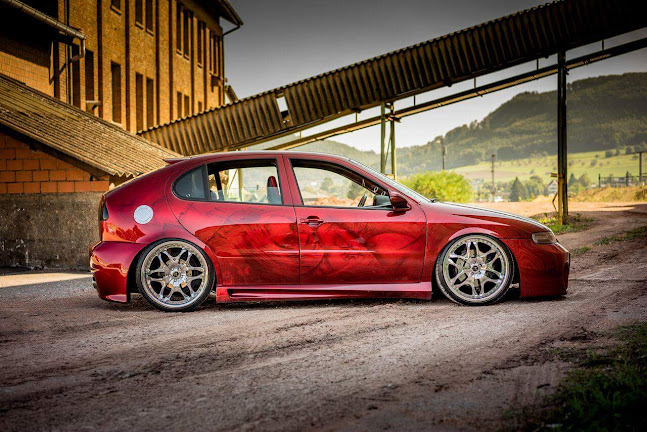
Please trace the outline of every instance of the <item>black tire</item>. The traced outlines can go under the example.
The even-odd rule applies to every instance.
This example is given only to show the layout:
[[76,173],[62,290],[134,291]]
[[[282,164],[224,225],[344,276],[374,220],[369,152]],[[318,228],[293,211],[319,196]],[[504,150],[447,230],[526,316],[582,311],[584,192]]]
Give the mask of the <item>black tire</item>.
[[[501,300],[505,297],[511,286],[514,278],[515,266],[514,258],[506,245],[496,238],[487,235],[479,234],[469,234],[455,239],[447,245],[445,247],[438,257],[435,264],[434,272],[438,286],[444,295],[450,300],[461,305],[476,306],[483,306],[493,304]],[[496,247],[495,252],[502,252],[500,265],[502,269],[505,264],[505,277],[497,279],[494,285],[492,295],[486,294],[482,297],[470,300],[467,293],[463,293],[458,289],[450,287],[447,281],[447,273],[450,271],[448,267],[453,264],[444,265],[448,256],[452,250],[458,251],[462,249],[456,249],[457,244],[462,244],[471,240],[476,240],[481,241],[485,244],[490,244]],[[494,274],[486,269],[481,271],[487,276]],[[489,280],[483,283],[481,290],[485,290],[485,283],[489,283]],[[456,276],[458,272],[448,277],[451,278]],[[454,266],[457,272],[458,266]],[[503,283],[498,285],[499,280]]]
[[[138,290],[143,297],[154,307],[165,312],[186,312],[193,311],[205,301],[213,289],[215,278],[215,272],[212,262],[203,250],[196,245],[186,240],[175,238],[170,238],[157,241],[146,247],[138,259],[135,277]],[[178,272],[179,276],[174,279],[172,275],[168,275],[171,281],[183,281],[185,285],[170,287],[160,282],[144,280],[146,269],[150,268],[156,257],[161,269],[163,264],[159,258],[164,252],[156,252],[167,247],[169,251],[180,249],[190,254],[181,253],[177,256],[178,262],[171,262],[176,265],[173,270]],[[187,266],[194,268],[201,268],[206,269],[202,274],[206,271],[206,277],[200,278],[199,292],[194,295],[193,286],[198,286],[187,278],[187,273],[191,273],[190,278],[199,279],[200,274],[193,275],[194,270],[187,270]],[[185,304],[166,304],[163,300],[164,292],[169,292],[168,297],[171,302],[174,295],[180,294],[185,300],[188,293],[189,299]],[[160,286],[161,294],[157,297],[154,286]],[[162,269],[148,274],[149,276],[154,273],[165,274]],[[183,262],[182,256],[187,257],[187,262]],[[196,263],[200,263],[200,267],[194,267]],[[182,266],[183,265],[184,273],[182,276]],[[182,294],[177,290],[182,289]],[[171,263],[170,257],[167,263]],[[167,269],[172,268],[167,265]],[[176,294],[171,291],[175,290]]]

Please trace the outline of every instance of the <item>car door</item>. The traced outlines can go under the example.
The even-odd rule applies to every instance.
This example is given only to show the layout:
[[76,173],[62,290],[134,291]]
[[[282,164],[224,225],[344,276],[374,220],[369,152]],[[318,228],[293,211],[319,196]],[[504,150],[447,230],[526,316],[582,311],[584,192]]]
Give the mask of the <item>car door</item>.
[[294,209],[291,203],[287,203],[281,166],[276,158],[260,159],[243,158],[217,161],[197,166],[176,180],[173,186],[173,196],[169,198],[170,205],[179,221],[186,229],[207,245],[215,254],[220,272],[219,285],[227,286],[274,285],[299,285],[299,253],[298,236]]
[[388,189],[383,185],[352,168],[341,163],[304,157],[293,157],[290,161],[296,193],[294,197],[301,252],[300,276],[302,285],[317,284],[368,284],[413,283],[420,281],[425,250],[426,232],[426,219],[423,211],[412,201],[410,211],[398,212],[393,210],[388,199]]

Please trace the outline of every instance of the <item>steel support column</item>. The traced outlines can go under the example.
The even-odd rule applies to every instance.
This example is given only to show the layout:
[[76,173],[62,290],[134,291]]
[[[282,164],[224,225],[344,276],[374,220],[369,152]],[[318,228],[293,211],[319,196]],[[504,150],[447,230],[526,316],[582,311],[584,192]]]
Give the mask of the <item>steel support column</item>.
[[565,52],[561,50],[558,54],[558,58],[557,109],[557,136],[558,174],[558,207],[557,222],[561,224],[567,223],[568,219],[568,211],[567,156],[567,116],[566,112],[567,106],[567,90],[566,85],[567,69],[565,63]]
[[396,163],[397,165],[396,153],[395,130],[395,124],[396,120],[394,114],[395,108],[392,102],[390,105],[390,139],[391,161],[391,174],[395,180],[397,175]]
[[[386,168],[390,152],[391,174],[395,179],[397,168],[396,148],[395,141],[395,125],[396,119],[395,112],[395,108],[393,103],[386,102],[381,105],[381,114],[380,118],[381,134],[380,171],[384,174],[386,174]],[[388,119],[389,125],[389,133],[388,140],[387,142],[386,124]]]
[[380,172],[384,174],[386,173],[386,157],[385,150],[386,128],[386,118],[385,114],[386,108],[385,103],[381,103],[381,115],[380,119],[381,135],[380,144],[381,142],[380,163]]

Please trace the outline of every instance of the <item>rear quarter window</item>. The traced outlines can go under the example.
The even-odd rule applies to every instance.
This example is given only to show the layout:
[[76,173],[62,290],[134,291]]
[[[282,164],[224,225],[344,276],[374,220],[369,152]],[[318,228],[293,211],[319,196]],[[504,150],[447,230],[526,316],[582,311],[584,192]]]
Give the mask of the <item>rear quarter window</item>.
[[206,198],[205,175],[204,166],[200,166],[182,175],[175,183],[173,188],[175,195],[180,198],[194,200],[205,200]]

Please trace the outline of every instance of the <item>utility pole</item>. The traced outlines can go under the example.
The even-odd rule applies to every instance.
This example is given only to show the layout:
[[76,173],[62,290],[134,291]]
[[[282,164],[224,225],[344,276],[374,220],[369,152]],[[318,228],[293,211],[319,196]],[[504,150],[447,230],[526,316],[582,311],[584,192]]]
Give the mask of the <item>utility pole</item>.
[[494,202],[496,188],[495,190],[495,182],[494,178],[495,168],[495,154],[491,154],[491,179],[492,197],[492,201]]
[[441,143],[442,159],[442,169],[444,172],[445,168],[446,154],[446,149],[444,141],[444,137],[441,136],[440,139]]
[[567,69],[565,65],[565,51],[559,51],[558,56],[557,105],[558,117],[557,121],[558,167],[558,202],[557,223],[562,224],[567,223],[568,215],[568,196],[567,173],[567,117],[566,113],[567,103],[566,86],[567,82],[566,77],[567,73]]

